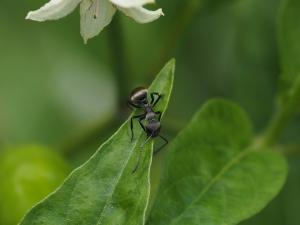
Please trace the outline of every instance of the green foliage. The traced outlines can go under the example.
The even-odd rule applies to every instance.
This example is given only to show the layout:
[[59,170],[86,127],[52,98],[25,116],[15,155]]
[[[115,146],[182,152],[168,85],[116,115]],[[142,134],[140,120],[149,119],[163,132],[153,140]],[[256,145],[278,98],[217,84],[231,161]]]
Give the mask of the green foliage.
[[1,153],[0,158],[0,177],[1,181],[0,190],[0,197],[1,201],[0,210],[0,224],[5,225],[15,225],[22,218],[26,211],[43,198],[50,192],[54,191],[56,187],[60,184],[67,175],[69,171],[69,167],[61,157],[55,152],[44,147],[36,146],[23,146],[25,147],[11,148]]
[[[259,136],[259,145],[253,145],[253,132],[246,115],[234,104],[218,100],[208,103],[165,152],[167,156],[160,190],[156,190],[160,176],[159,165],[163,157],[156,157],[151,172],[151,191],[157,196],[148,203],[149,187],[149,166],[151,162],[151,145],[145,145],[139,170],[131,175],[131,170],[137,163],[140,144],[145,137],[137,123],[134,130],[137,139],[135,148],[125,141],[131,139],[127,121],[113,137],[84,166],[77,169],[57,191],[33,209],[25,219],[26,224],[61,224],[61,219],[66,224],[88,224],[98,218],[102,224],[142,224],[147,204],[148,225],[173,224],[229,225],[248,218],[262,209],[276,194],[283,183],[286,171],[285,161],[275,150],[281,150],[289,159],[289,177],[284,189],[272,203],[258,215],[241,224],[286,225],[300,224],[299,210],[299,149],[300,120],[294,116],[299,108],[300,94],[300,43],[300,24],[299,20],[300,4],[298,0],[207,0],[175,1],[159,0],[152,8],[162,7],[166,16],[154,23],[141,26],[122,15],[96,38],[84,46],[78,34],[78,13],[74,13],[60,22],[39,24],[23,20],[29,9],[39,7],[42,3],[31,0],[18,4],[5,0],[0,3],[0,26],[3,32],[0,47],[3,59],[0,68],[0,144],[42,143],[59,148],[74,165],[85,161],[120,122],[119,112],[123,112],[123,103],[129,89],[152,78],[167,58],[174,54],[178,60],[178,78],[170,111],[163,122],[163,134],[170,138],[186,126],[186,122],[204,101],[215,96],[225,97],[239,103],[248,113]],[[0,225],[14,225],[24,212],[56,187],[60,181],[54,184],[44,177],[34,173],[29,186],[19,182],[15,166],[0,171],[2,182],[0,186],[1,212]],[[19,152],[11,155],[9,162],[15,165],[23,165],[21,158],[36,165],[34,154],[23,155]],[[281,104],[274,110],[273,104],[275,95],[280,95]],[[280,73],[282,92],[276,93],[277,77]],[[49,168],[54,174],[60,174],[60,162],[57,167]],[[164,110],[168,100],[167,95],[159,106]],[[9,165],[1,160],[7,158],[6,153],[0,157],[0,166]],[[164,83],[159,81],[151,89],[156,91]],[[20,187],[27,191],[18,196]],[[30,203],[26,207],[23,200],[28,198]],[[278,18],[279,3],[283,4]],[[26,170],[22,170],[21,177],[26,176]]]
[[278,30],[279,40],[279,45],[281,61],[282,74],[281,76],[284,99],[284,104],[288,107],[293,108],[289,110],[292,113],[298,109],[299,109],[298,103],[300,100],[300,41],[300,1],[296,0],[284,0],[282,6],[282,11],[280,17]]
[[300,218],[298,205],[300,201],[300,191],[299,187],[300,183],[300,164],[299,157],[294,156],[289,158],[289,173],[287,181],[285,184],[283,189],[277,197],[272,202],[272,203],[256,216],[242,223],[242,225],[268,225],[266,224],[275,225],[285,225],[283,224],[291,225],[295,225],[300,224]]
[[253,136],[251,126],[247,116],[238,106],[229,102],[220,100],[214,100],[206,104],[170,146],[161,186],[149,220],[149,224],[158,225],[170,224],[175,225],[194,225],[201,224],[205,225],[236,224],[260,211],[279,191],[283,185],[287,172],[287,166],[284,158],[272,149],[251,146]]
[[279,44],[281,63],[282,70],[282,74],[281,79],[282,79],[284,88],[290,88],[294,82],[300,74],[300,41],[299,43],[300,35],[300,1],[296,0],[284,0],[282,6],[282,11],[280,16],[278,32],[279,38]]
[[289,122],[295,115],[299,111],[300,91],[300,45],[299,41],[300,35],[300,25],[299,18],[300,2],[296,0],[284,0],[282,3],[282,11],[280,15],[278,29],[280,54],[281,60],[281,73],[280,79],[281,91],[278,95],[281,103],[273,119],[269,125],[263,141],[267,145],[274,145],[279,139],[283,130]]
[[[150,188],[149,177],[150,167],[152,156],[152,143],[146,144],[142,150],[140,146],[145,140],[146,136],[139,126],[135,126],[134,132],[136,137],[132,143],[130,140],[130,131],[129,126],[130,120],[127,120],[113,136],[101,146],[97,152],[83,165],[72,172],[70,176],[66,179],[62,186],[47,198],[36,206],[29,212],[21,223],[23,225],[41,225],[45,224],[62,225],[79,224],[83,225],[98,224],[111,225],[126,224],[143,224],[144,216],[148,201]],[[175,60],[171,60],[161,71],[149,89],[151,91],[156,91],[163,94],[162,100],[158,106],[158,110],[165,111],[171,94],[175,64]],[[141,158],[142,162],[137,171],[133,174],[133,170],[136,166],[139,154],[143,154]]]

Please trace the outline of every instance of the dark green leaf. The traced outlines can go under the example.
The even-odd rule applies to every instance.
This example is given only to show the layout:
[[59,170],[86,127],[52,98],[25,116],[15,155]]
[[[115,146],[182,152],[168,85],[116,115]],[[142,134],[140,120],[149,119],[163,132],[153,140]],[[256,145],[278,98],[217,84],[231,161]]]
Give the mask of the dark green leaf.
[[[149,173],[152,155],[152,143],[145,145],[142,152],[141,163],[138,169],[134,174],[132,173],[137,163],[138,155],[141,151],[141,143],[145,141],[146,136],[140,127],[135,126],[135,138],[133,142],[130,141],[131,136],[130,132],[129,121],[128,119],[115,134],[99,148],[99,149],[85,164],[73,171],[60,188],[59,188],[46,199],[37,205],[29,212],[21,223],[23,225],[94,225],[144,224],[145,210],[148,202],[149,194]],[[158,106],[158,110],[164,111],[168,103],[172,88],[175,61],[171,60],[159,74],[151,86],[149,91],[156,91],[163,94],[164,96]]]
[[253,215],[262,209],[279,191],[284,183],[287,171],[287,166],[284,158],[276,152],[269,149],[250,147],[252,139],[252,129],[247,116],[238,106],[229,102],[220,100],[215,100],[206,104],[194,118],[186,129],[177,137],[168,150],[167,161],[160,189],[149,220],[149,224],[154,225],[233,225]]
[[299,204],[300,202],[300,178],[299,180],[300,174],[300,158],[295,155],[291,155],[288,162],[289,164],[289,173],[288,178],[284,187],[280,194],[276,197],[272,203],[256,216],[240,224],[241,225],[295,225],[300,224]]

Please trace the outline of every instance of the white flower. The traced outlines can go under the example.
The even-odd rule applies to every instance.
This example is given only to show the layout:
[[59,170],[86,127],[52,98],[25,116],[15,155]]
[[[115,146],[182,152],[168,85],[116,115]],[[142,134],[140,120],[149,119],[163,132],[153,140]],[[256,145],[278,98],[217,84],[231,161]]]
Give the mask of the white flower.
[[103,29],[106,26],[110,23],[117,9],[121,11],[126,15],[132,18],[139,23],[146,23],[151,22],[159,18],[163,14],[162,9],[151,11],[142,6],[149,3],[154,3],[155,0],[51,0],[39,9],[34,11],[30,11],[26,17],[28,19],[37,21],[56,20],[61,18],[69,14],[80,4],[81,26],[81,34],[85,42],[89,39],[99,34]]

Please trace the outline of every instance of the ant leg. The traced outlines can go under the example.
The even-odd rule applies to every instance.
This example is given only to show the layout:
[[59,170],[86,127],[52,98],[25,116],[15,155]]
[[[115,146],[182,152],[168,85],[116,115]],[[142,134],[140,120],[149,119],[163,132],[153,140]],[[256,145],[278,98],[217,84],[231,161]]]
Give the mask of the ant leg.
[[[158,103],[162,96],[162,95],[156,92],[153,92],[150,94],[151,98],[151,103],[152,107],[153,107]],[[158,96],[157,100],[156,98],[156,101],[154,96]]]
[[129,101],[127,101],[127,106],[132,110],[134,110],[136,108],[142,108],[140,106],[136,105]]
[[142,149],[145,145],[145,144],[149,142],[149,140],[153,137],[150,135],[141,146]]
[[145,117],[145,114],[141,114],[143,115],[139,115],[131,117],[130,124],[132,137],[131,135],[131,142],[132,142],[134,137],[133,126],[133,119],[139,119],[139,122],[143,129],[145,129],[141,122]]
[[158,135],[159,137],[165,141],[165,143],[160,147],[156,150],[154,151],[153,155],[157,154],[160,150],[161,150],[169,143],[167,139],[160,135]]
[[140,164],[142,151],[146,143],[150,142],[149,141],[152,137],[153,136],[149,136],[141,146],[141,149],[138,156],[138,160],[136,165],[133,171],[131,172],[134,173],[135,173],[138,168]]
[[160,111],[155,112],[156,115],[158,115],[158,120],[160,121],[161,120],[162,112]]
[[139,123],[141,127],[142,127],[145,132],[146,132],[146,129],[143,123],[142,122],[145,118],[145,116],[144,116],[140,118],[139,119]]

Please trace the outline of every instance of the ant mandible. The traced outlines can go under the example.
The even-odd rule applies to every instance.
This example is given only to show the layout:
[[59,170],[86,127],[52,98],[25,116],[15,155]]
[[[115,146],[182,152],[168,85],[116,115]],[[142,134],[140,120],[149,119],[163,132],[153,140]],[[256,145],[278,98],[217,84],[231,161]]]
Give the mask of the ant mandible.
[[[154,106],[158,103],[162,96],[159,93],[155,92],[150,93],[151,101],[148,101],[148,90],[143,87],[139,87],[134,89],[131,93],[128,101],[128,105],[138,109],[143,109],[144,113],[140,115],[133,116],[130,121],[131,131],[132,136],[130,137],[132,142],[134,137],[133,126],[133,120],[138,119],[140,125],[147,135],[148,137],[141,147],[143,148],[146,143],[152,138],[159,137],[166,142],[160,147],[154,151],[154,154],[158,153],[162,149],[168,144],[168,140],[160,135],[161,125],[160,121],[162,113],[161,111],[154,111]],[[139,159],[138,163],[135,168],[133,172],[138,168],[140,159]],[[146,119],[146,125],[142,124]]]

